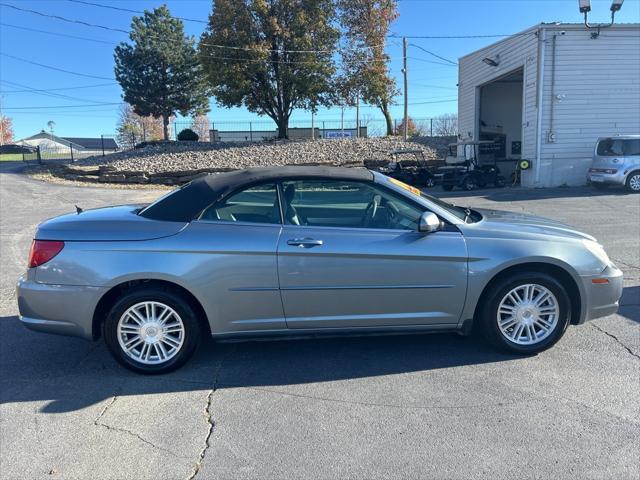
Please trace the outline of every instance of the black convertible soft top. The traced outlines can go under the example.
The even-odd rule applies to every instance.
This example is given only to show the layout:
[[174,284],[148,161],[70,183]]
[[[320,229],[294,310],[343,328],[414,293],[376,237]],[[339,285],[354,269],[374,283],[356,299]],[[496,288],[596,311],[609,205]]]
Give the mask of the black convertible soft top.
[[211,174],[192,181],[158,200],[140,211],[139,215],[154,220],[182,222],[190,222],[209,205],[223,198],[229,194],[241,188],[264,182],[292,179],[306,179],[310,178],[343,180],[372,181],[374,176],[371,171],[361,168],[321,167],[291,166],[283,167],[269,167],[253,168],[218,174]]

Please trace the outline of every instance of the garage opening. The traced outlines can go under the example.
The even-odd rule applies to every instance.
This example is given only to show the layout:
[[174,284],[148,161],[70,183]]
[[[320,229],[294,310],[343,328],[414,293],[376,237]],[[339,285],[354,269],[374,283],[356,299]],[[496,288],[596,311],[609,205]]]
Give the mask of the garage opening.
[[508,182],[515,170],[517,161],[521,159],[522,145],[523,99],[523,68],[519,68],[479,88],[480,102],[479,100],[478,124],[479,140],[490,140],[495,143],[481,146],[479,158],[482,163],[490,163],[495,160]]

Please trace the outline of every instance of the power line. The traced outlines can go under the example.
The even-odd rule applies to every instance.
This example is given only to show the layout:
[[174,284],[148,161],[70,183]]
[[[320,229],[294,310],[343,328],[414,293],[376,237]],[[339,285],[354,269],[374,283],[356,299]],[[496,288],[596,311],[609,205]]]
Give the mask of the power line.
[[118,85],[117,81],[110,83],[104,83],[92,85],[87,85],[71,87],[67,87],[47,89],[32,89],[32,88],[21,90],[10,90],[0,91],[0,93],[5,94],[21,93],[30,92],[51,92],[56,91],[75,90],[80,89],[95,88],[99,87],[108,86]]
[[5,110],[34,110],[62,108],[66,109],[69,108],[83,108],[96,106],[121,105],[124,103],[122,102],[106,102],[104,103],[91,104],[83,105],[67,105],[45,106],[39,106],[19,107],[15,107],[5,108]]
[[30,13],[47,18],[50,18],[58,20],[69,23],[72,23],[94,28],[98,28],[106,30],[111,31],[128,34],[129,33],[127,30],[95,24],[90,23],[80,20],[75,19],[71,19],[64,17],[60,16],[23,8],[13,5],[2,2],[0,5],[20,11]]
[[492,34],[470,35],[411,35],[393,34],[387,35],[387,38],[401,38],[405,37],[408,39],[470,39],[493,38],[520,37],[519,36],[535,35],[537,33],[533,31],[529,32],[525,32],[513,34]]
[[[121,7],[117,7],[110,5],[99,4],[97,3],[80,0],[66,0],[70,2],[87,5],[102,8],[125,12],[129,13],[144,14],[144,11],[130,9]],[[209,23],[206,21],[200,20],[181,17],[173,17],[182,21],[192,22],[204,24]]]
[[0,55],[6,57],[11,58],[15,60],[45,68],[69,74],[90,78],[105,80],[115,80],[112,78],[99,76],[87,74],[66,70],[32,61],[19,57],[0,52]]
[[439,55],[432,52],[418,45],[411,43],[409,45],[417,48],[433,56],[450,64],[457,66],[457,62],[455,62]]
[[428,88],[439,89],[454,90],[458,90],[458,88],[456,87],[452,87],[437,85],[425,84],[419,83],[409,82],[409,85]]
[[[69,23],[78,24],[89,27],[102,29],[115,32],[129,34],[129,31],[114,27],[89,23],[84,21],[50,14],[30,9],[26,9],[2,2],[0,2],[0,6],[5,6],[16,10],[41,16]],[[202,45],[213,48],[219,48],[246,51],[272,52],[285,53],[318,53],[323,54],[340,52],[340,49],[320,50],[306,50],[266,49],[255,47],[241,47],[207,43],[208,42],[199,42]],[[162,39],[162,37],[156,36],[152,36],[156,38]],[[375,46],[365,48],[375,48]],[[87,2],[77,2],[80,3],[89,3]],[[78,1],[76,0],[67,0],[70,1]],[[135,12],[138,13],[145,13],[143,12]],[[117,7],[112,7],[118,9]]]
[[0,83],[2,83],[27,89],[27,92],[39,95],[50,97],[66,99],[75,101],[95,103],[103,103],[103,101],[97,101],[89,99],[82,98],[56,93],[44,91],[39,91],[30,87],[26,85],[15,82],[4,80],[0,80]]
[[422,62],[427,63],[444,66],[452,67],[458,65],[453,65],[449,63],[439,62],[434,61],[425,59],[418,57],[409,56],[406,58]]
[[12,24],[0,23],[0,25],[17,29],[34,32],[41,33],[63,37],[99,43],[110,45],[116,45],[118,43],[101,40],[78,36],[43,30],[36,29],[27,27],[14,25]]

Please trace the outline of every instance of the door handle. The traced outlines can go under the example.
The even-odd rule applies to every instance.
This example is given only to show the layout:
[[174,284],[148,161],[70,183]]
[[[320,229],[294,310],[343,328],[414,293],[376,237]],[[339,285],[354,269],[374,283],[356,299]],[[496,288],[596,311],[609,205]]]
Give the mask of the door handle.
[[292,239],[287,240],[287,245],[300,247],[301,248],[310,248],[323,245],[323,241],[310,238],[298,238]]

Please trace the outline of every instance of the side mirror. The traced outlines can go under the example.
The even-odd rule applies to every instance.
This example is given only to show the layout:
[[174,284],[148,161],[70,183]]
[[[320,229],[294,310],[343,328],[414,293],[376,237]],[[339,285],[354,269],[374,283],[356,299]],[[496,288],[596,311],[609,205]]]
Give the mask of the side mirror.
[[424,233],[432,233],[437,231],[442,228],[442,223],[436,214],[429,212],[424,212],[421,216],[419,220],[418,231]]

